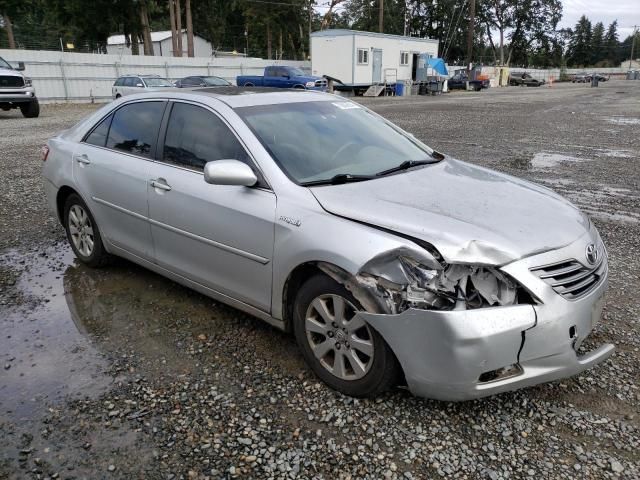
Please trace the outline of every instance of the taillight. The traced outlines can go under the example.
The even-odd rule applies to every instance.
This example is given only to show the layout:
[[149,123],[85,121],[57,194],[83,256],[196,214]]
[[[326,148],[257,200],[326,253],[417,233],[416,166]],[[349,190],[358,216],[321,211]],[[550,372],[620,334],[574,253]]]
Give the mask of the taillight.
[[47,160],[50,149],[49,148],[47,145],[45,145],[41,147],[41,159],[43,162]]

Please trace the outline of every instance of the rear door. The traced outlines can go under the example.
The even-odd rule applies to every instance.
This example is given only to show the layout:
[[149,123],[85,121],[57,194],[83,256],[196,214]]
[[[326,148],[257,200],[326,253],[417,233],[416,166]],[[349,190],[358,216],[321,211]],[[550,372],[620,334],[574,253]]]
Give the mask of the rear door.
[[150,226],[148,220],[147,185],[152,158],[155,152],[157,138],[166,101],[141,101],[124,105],[99,123],[78,147],[74,155],[73,166],[74,178],[82,196],[95,216],[104,236],[112,244],[147,260],[153,260]]
[[271,306],[272,261],[274,240],[275,195],[264,183],[256,187],[212,185],[204,182],[203,169],[206,162],[224,159],[234,159],[246,162],[260,175],[249,155],[234,133],[221,118],[206,107],[186,102],[172,102],[161,150],[151,172],[152,185],[149,189],[149,205],[151,228],[155,249],[156,262],[167,269],[233,298],[268,312]]

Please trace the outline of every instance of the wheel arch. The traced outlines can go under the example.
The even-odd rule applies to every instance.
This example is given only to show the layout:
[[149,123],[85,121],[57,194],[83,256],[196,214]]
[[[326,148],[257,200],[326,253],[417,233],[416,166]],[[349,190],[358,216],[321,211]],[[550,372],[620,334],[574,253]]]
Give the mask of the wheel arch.
[[64,206],[67,199],[70,195],[75,194],[82,198],[78,191],[71,187],[67,185],[62,185],[59,189],[56,195],[56,209],[58,218],[61,224],[65,223],[64,222]]

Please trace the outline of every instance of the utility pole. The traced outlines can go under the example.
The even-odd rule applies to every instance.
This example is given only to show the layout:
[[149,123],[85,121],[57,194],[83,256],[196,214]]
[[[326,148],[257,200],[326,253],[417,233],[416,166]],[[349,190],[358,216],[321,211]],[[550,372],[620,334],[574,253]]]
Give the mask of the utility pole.
[[467,73],[467,78],[471,81],[471,66],[473,58],[473,44],[475,25],[475,0],[470,0],[470,13],[468,29],[467,44],[467,65],[466,69]]
[[631,69],[633,58],[634,53],[636,36],[638,35],[638,31],[637,30],[638,26],[634,25],[633,29],[632,40],[631,52],[629,64],[629,70],[631,70]]
[[384,33],[384,0],[379,0],[379,31],[380,33]]
[[312,17],[313,9],[312,0],[309,0],[309,8],[308,29],[308,58],[311,58],[311,44],[312,24]]

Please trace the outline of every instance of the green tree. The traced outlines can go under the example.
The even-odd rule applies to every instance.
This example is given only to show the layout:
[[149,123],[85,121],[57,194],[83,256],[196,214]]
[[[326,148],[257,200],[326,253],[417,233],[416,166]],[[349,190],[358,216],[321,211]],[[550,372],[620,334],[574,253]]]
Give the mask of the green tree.
[[604,39],[605,49],[605,57],[611,66],[617,66],[620,60],[619,48],[620,44],[618,39],[617,26],[617,19],[610,24],[608,28]]
[[590,61],[592,65],[595,65],[603,59],[605,58],[606,51],[605,50],[605,32],[603,22],[599,22],[595,24],[592,30],[590,47],[591,51]]
[[586,66],[590,64],[591,56],[592,28],[591,23],[587,17],[583,15],[579,20],[575,26],[569,46],[568,63],[573,66]]

